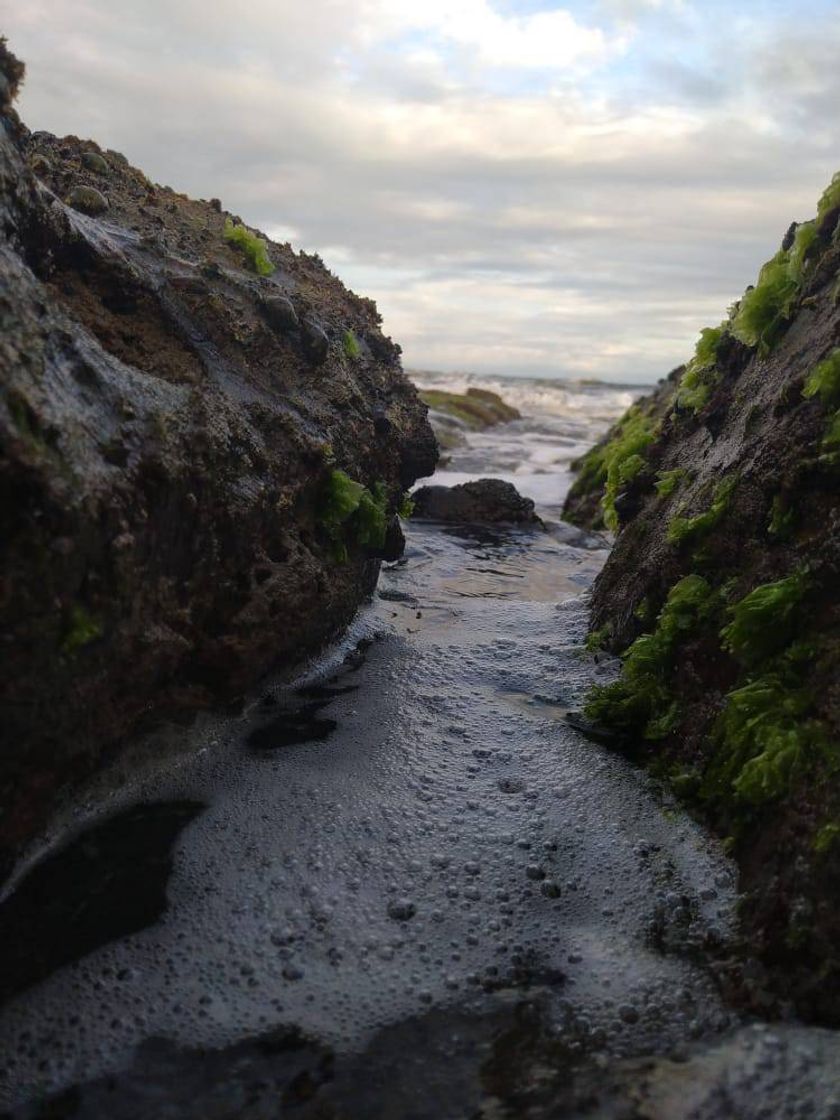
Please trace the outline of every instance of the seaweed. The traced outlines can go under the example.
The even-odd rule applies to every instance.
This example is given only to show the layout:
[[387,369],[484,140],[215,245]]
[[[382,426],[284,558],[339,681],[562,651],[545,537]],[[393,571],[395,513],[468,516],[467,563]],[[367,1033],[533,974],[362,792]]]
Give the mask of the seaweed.
[[690,540],[697,540],[718,524],[728,508],[731,497],[737,483],[737,478],[733,476],[722,480],[715,489],[711,505],[707,511],[689,518],[681,514],[676,515],[669,523],[667,531],[668,543],[680,545]]
[[834,176],[818,202],[816,222],[817,229],[821,229],[829,215],[832,212],[840,206],[840,172],[837,172]]
[[760,354],[767,354],[778,340],[791,314],[795,300],[799,292],[800,278],[796,271],[791,269],[789,251],[781,250],[761,268],[755,287],[748,288],[734,312],[731,323],[732,334],[747,346],[758,347]]
[[808,589],[808,577],[804,572],[798,571],[779,581],[759,585],[729,609],[731,620],[721,631],[722,646],[743,663],[750,665],[766,658],[784,646],[791,640],[797,621],[799,606]]
[[721,377],[716,365],[718,348],[729,323],[724,321],[717,327],[701,329],[693,358],[688,364],[680,382],[675,399],[675,410],[696,413],[705,406]]
[[355,360],[359,358],[361,354],[361,348],[358,340],[352,329],[347,329],[343,336],[343,347],[346,357],[351,360]]
[[243,252],[252,270],[261,276],[269,276],[275,271],[275,267],[268,257],[266,241],[250,231],[244,225],[234,224],[230,218],[225,218],[224,237],[226,241],[239,247]]
[[338,560],[344,562],[347,558],[347,542],[351,541],[359,546],[376,551],[383,547],[387,529],[387,494],[383,482],[377,482],[370,491],[361,483],[354,480],[343,471],[337,469],[331,471],[321,493],[317,517],[318,523],[331,542]]
[[688,473],[684,468],[677,468],[670,470],[658,472],[655,484],[655,488],[657,492],[661,497],[666,498],[670,496],[678,487]]
[[835,348],[830,355],[814,367],[806,380],[803,390],[803,396],[807,398],[819,397],[820,402],[825,406],[836,408],[840,403],[840,348]]
[[679,721],[680,709],[670,690],[670,678],[675,652],[679,645],[702,625],[717,614],[719,607],[719,596],[702,577],[692,574],[683,578],[673,586],[659,615],[654,632],[644,634],[637,638],[624,653],[622,672],[618,680],[604,686],[597,686],[590,692],[584,710],[587,720],[624,731],[641,731],[645,739],[659,739],[671,732]]
[[642,453],[653,443],[660,427],[635,404],[628,411],[620,422],[615,436],[601,451],[605,485],[601,504],[604,522],[607,528],[616,531],[619,523],[615,502],[621,487],[634,479],[644,467],[646,460]]
[[101,622],[95,618],[81,604],[75,604],[70,608],[69,615],[61,645],[61,650],[64,655],[71,656],[81,649],[102,636],[103,630]]

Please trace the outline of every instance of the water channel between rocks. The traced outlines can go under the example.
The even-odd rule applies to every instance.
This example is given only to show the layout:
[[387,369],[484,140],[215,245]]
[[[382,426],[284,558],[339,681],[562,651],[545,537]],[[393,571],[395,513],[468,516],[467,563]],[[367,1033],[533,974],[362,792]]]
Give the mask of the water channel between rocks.
[[[586,592],[605,558],[606,542],[555,521],[568,459],[587,433],[573,432],[552,465],[527,420],[469,445],[450,469],[515,478],[517,437],[536,464],[547,532],[410,527],[405,560],[384,570],[377,596],[347,637],[294,686],[271,687],[244,712],[161,733],[145,747],[153,761],[102,805],[93,794],[66,824],[72,840],[59,842],[0,906],[3,1101],[15,1116],[152,1117],[413,1117],[434,1120],[467,1116],[838,1117],[840,1049],[832,1032],[742,1023],[719,994],[712,967],[735,933],[735,874],[720,848],[645,775],[563,723],[591,684],[614,671],[585,652]],[[191,747],[172,755],[151,748],[175,739]]]

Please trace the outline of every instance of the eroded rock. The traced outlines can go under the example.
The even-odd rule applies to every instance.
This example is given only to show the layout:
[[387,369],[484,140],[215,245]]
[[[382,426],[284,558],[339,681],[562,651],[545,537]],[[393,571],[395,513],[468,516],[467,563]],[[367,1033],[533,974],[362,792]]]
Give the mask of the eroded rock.
[[450,487],[437,485],[423,486],[413,494],[414,511],[413,516],[423,519],[464,524],[470,523],[479,524],[492,523],[541,524],[534,510],[534,501],[522,496],[511,483],[497,479],[482,479]]

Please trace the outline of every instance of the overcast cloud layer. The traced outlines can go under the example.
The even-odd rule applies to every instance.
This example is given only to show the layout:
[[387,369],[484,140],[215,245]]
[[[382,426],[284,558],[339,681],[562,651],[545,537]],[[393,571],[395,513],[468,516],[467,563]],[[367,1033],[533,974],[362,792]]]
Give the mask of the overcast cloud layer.
[[225,206],[277,238],[320,255],[352,288],[375,298],[410,367],[651,382],[687,356],[700,327],[716,322],[776,248],[790,219],[812,216],[817,198],[840,162],[840,2],[724,2],[714,0],[612,0],[556,6],[548,0],[1,0],[0,29],[29,67],[20,110],[30,127],[85,136],[122,151],[154,179],[199,197],[220,196]]

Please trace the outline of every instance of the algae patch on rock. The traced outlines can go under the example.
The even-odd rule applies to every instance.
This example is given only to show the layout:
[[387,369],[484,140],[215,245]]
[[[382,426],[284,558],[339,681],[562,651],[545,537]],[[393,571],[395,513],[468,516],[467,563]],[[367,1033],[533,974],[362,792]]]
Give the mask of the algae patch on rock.
[[[840,1020],[840,868],[833,839],[840,817],[840,582],[840,516],[837,408],[840,404],[840,307],[840,177],[836,177],[819,202],[817,218],[791,227],[780,248],[721,325],[702,332],[693,358],[629,411],[581,462],[566,514],[578,524],[613,523],[617,543],[593,590],[591,626],[592,638],[622,656],[620,679],[592,693],[587,712],[597,724],[622,731],[625,741],[725,836],[741,867],[746,937],[769,967],[779,994],[794,1001],[800,1013],[836,1025]],[[675,631],[671,614],[689,588],[699,599]],[[634,442],[646,416],[656,438]]]

